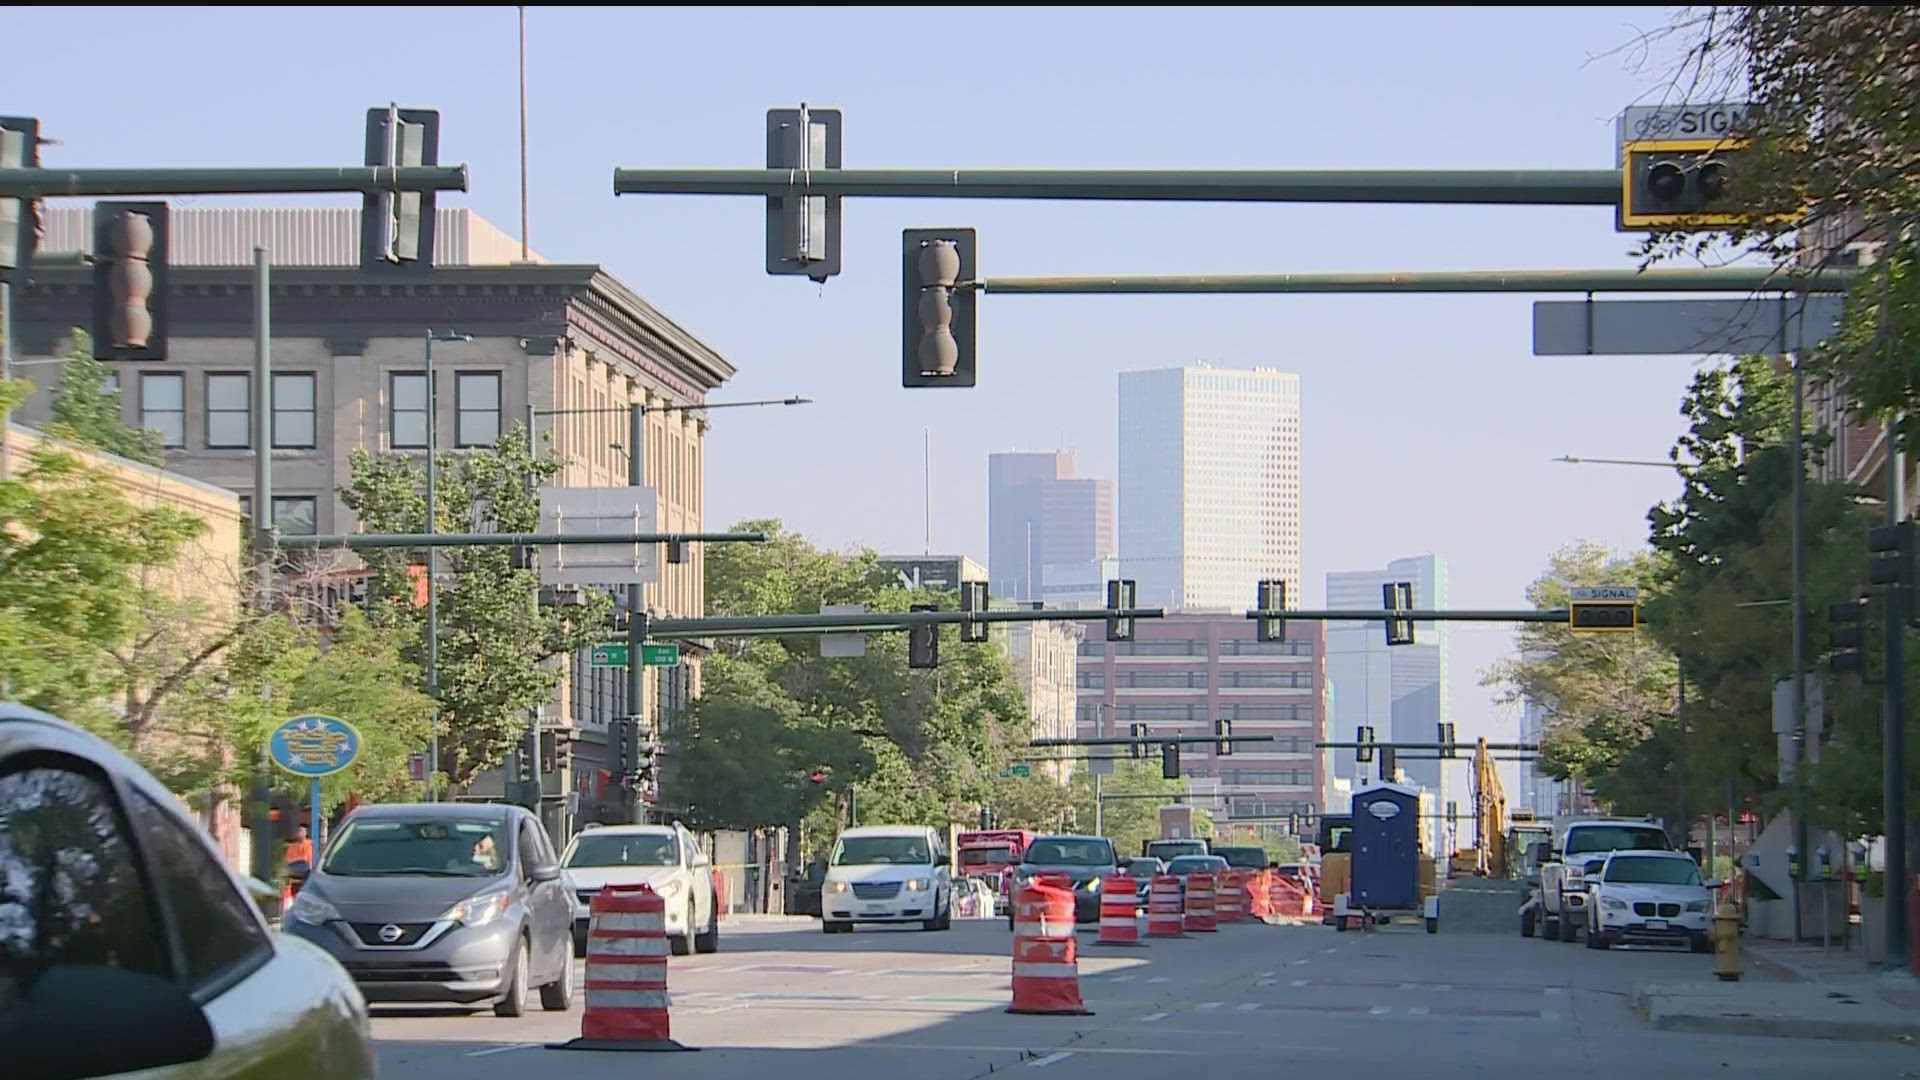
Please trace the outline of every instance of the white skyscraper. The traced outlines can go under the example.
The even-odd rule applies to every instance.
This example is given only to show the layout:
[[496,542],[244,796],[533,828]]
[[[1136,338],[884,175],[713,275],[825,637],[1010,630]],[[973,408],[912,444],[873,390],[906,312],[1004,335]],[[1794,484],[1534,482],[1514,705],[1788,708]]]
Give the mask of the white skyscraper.
[[1139,604],[1197,611],[1243,610],[1254,601],[1257,581],[1278,578],[1288,581],[1290,596],[1298,596],[1300,517],[1300,405],[1298,376],[1266,368],[1246,370],[1200,366],[1122,373],[1119,382],[1119,557],[1122,576],[1137,581]]

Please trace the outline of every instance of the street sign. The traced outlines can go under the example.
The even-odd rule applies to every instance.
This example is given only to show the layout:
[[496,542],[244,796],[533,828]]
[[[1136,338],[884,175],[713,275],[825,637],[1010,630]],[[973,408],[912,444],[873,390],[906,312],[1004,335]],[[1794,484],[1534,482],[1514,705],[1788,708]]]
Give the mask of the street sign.
[[[820,655],[824,658],[860,658],[866,654],[866,636],[862,633],[822,634],[819,640]],[[863,603],[848,604],[822,605],[821,614],[832,615],[865,614],[866,608]]]
[[1022,763],[1011,765],[1004,769],[1001,775],[1002,778],[1031,778],[1031,771],[1029,765]]
[[1089,775],[1100,776],[1114,775],[1115,771],[1115,762],[1113,758],[1107,757],[1090,757],[1087,762]]
[[[539,492],[541,531],[552,534],[571,535],[657,533],[658,497],[655,488],[621,486],[589,488],[542,487]],[[634,585],[658,581],[658,544],[601,544],[589,546],[561,544],[538,548],[541,585]]]
[[642,659],[645,667],[676,667],[680,661],[678,643],[648,643],[642,645]]
[[628,666],[630,658],[628,643],[607,643],[594,646],[591,651],[590,665],[594,668],[623,668]]
[[1598,587],[1574,587],[1569,590],[1569,601],[1628,602],[1637,602],[1639,594],[1638,587],[1602,586]]
[[321,715],[303,715],[288,720],[274,730],[268,739],[268,752],[273,763],[282,770],[302,778],[317,779],[337,773],[351,766],[361,750],[361,736],[352,726],[337,718]]
[[423,782],[427,779],[426,758],[424,754],[415,753],[408,756],[407,767],[409,781],[418,783]]
[[1616,121],[1616,165],[1623,165],[1622,148],[1628,143],[1654,140],[1735,138],[1752,108],[1747,102],[1714,102],[1710,103],[1633,106],[1626,109]]
[[1674,300],[1537,301],[1533,310],[1533,356],[1718,355],[1775,355],[1812,348],[1834,334],[1844,308],[1844,298],[1835,294],[1804,297],[1775,297],[1732,300],[1691,299]]

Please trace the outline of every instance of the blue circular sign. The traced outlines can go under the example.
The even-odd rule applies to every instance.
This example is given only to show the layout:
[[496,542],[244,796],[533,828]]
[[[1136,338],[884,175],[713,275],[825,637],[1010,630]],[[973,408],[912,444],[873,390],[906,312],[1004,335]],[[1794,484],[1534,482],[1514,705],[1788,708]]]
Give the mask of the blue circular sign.
[[290,719],[274,730],[267,743],[271,760],[280,768],[299,777],[316,779],[337,773],[352,765],[361,750],[361,736],[351,725],[337,718],[323,715],[305,715]]

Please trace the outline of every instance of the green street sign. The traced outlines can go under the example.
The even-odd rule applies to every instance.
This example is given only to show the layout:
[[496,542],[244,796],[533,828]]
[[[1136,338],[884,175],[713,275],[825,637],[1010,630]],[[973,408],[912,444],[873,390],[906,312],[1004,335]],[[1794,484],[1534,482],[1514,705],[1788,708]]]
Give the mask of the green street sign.
[[648,667],[673,667],[679,665],[679,646],[675,643],[662,643],[660,644],[643,644],[642,649],[643,664]]
[[630,656],[628,644],[623,643],[610,643],[594,646],[591,652],[591,666],[595,668],[619,668],[628,666]]
[[1001,775],[1002,778],[1031,778],[1030,766],[1023,763],[1012,765],[1004,769]]

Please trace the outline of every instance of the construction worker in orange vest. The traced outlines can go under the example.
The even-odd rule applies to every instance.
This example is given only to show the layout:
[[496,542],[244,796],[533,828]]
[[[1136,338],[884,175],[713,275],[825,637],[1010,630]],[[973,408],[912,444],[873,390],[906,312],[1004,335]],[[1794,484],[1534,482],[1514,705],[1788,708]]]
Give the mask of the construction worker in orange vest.
[[311,868],[314,853],[307,825],[302,824],[297,827],[296,838],[288,844],[284,861],[289,868],[296,862],[304,862]]

